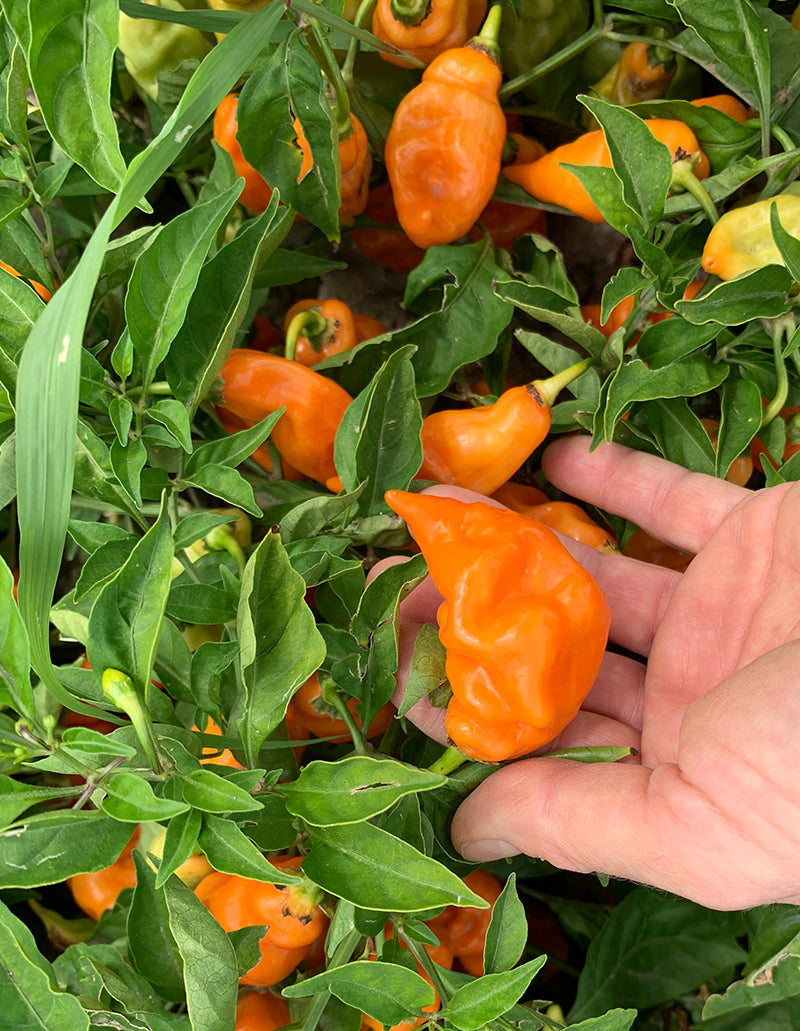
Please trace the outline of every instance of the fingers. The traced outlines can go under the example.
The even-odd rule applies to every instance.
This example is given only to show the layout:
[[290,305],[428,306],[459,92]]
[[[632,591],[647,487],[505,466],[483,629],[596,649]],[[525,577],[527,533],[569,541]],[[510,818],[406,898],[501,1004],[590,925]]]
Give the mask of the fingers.
[[629,449],[617,444],[601,444],[591,453],[589,436],[571,436],[559,439],[547,448],[542,457],[542,468],[549,481],[571,495],[631,520],[655,538],[686,551],[697,552],[717,528],[725,516],[751,492],[720,479],[692,472],[657,457]]
[[561,869],[584,873],[598,872],[646,884],[684,896],[709,908],[736,909],[769,901],[758,886],[731,875],[731,858],[742,848],[736,834],[722,825],[714,806],[682,778],[676,766],[664,766],[654,771],[635,764],[583,764],[560,759],[538,758],[513,763],[489,777],[461,804],[454,817],[451,833],[455,847],[471,862],[486,862],[521,852],[545,860]]

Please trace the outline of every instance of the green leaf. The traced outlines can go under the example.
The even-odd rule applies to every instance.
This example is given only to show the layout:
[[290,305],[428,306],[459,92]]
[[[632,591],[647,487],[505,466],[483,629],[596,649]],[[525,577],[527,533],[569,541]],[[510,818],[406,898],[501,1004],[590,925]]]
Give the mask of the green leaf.
[[287,799],[287,809],[307,823],[322,826],[351,823],[370,819],[389,808],[405,795],[440,787],[446,780],[437,774],[389,759],[363,756],[350,756],[336,762],[313,761],[305,765],[296,781],[283,785],[280,789]]
[[787,297],[792,283],[791,273],[783,266],[771,265],[739,275],[733,280],[720,283],[702,296],[691,300],[678,300],[675,305],[676,311],[689,322],[697,325],[712,322],[725,326],[735,326],[760,318],[775,318],[790,310],[792,301]]
[[[0,129],[4,136],[20,145],[26,152],[30,154],[30,144],[27,123],[27,93],[29,82],[27,70],[21,48],[4,17],[0,29],[0,92],[5,98],[5,103],[0,106]],[[6,261],[19,268],[12,257],[6,257]]]
[[290,697],[321,664],[325,655],[325,646],[305,599],[305,583],[291,567],[285,550],[276,532],[268,532],[249,559],[244,574],[237,618],[237,633],[241,644],[240,665],[245,697],[237,707],[238,727],[249,765],[256,767],[259,747],[284,717]]
[[508,1011],[520,998],[538,972],[545,964],[547,957],[542,955],[514,969],[501,973],[488,973],[469,982],[456,990],[442,1013],[460,1031],[476,1031]]
[[101,671],[110,668],[118,669],[130,676],[143,696],[149,687],[159,635],[171,582],[171,565],[174,550],[165,498],[158,518],[133,550],[116,578],[105,586],[93,605],[89,620],[89,640],[87,655],[92,668]]
[[445,683],[447,679],[445,666],[446,651],[439,638],[438,625],[426,622],[420,629],[415,640],[410,670],[402,700],[397,710],[398,716],[403,716],[417,702],[429,696],[431,692]]
[[636,888],[617,905],[603,927],[590,944],[585,965],[580,975],[574,1007],[569,1014],[571,1021],[601,1014],[614,1005],[644,1009],[691,991],[723,970],[742,962],[743,951],[737,939],[742,930],[740,914],[710,911],[683,899],[666,896],[646,888]]
[[8,1030],[35,1028],[41,1031],[63,1031],[66,1027],[72,1031],[89,1031],[89,1018],[78,999],[69,993],[54,990],[55,978],[47,962],[38,950],[33,935],[26,925],[11,912],[6,905],[0,902],[0,954],[3,958],[3,977],[0,983],[0,1005],[3,1015],[3,1027]]
[[136,823],[150,821],[165,821],[189,808],[189,804],[157,796],[149,782],[133,773],[119,772],[114,774],[103,783],[107,794],[101,803],[102,810],[116,820],[129,823]]
[[202,814],[197,810],[189,809],[172,817],[167,825],[161,857],[155,882],[155,888],[159,889],[171,875],[194,854],[200,829],[202,825]]
[[14,596],[14,578],[5,561],[0,560],[0,654],[2,658],[0,665],[0,704],[10,706],[22,717],[33,719],[34,715],[34,697],[30,679],[30,652],[28,636]]
[[760,428],[762,413],[761,392],[757,384],[749,380],[738,377],[731,377],[723,384],[721,399],[721,413],[716,455],[715,475],[722,477],[726,475],[733,461],[747,449]]
[[516,873],[512,872],[507,879],[502,891],[492,908],[492,914],[486,936],[484,951],[484,968],[487,973],[499,973],[509,970],[518,963],[525,949],[528,936],[528,925],[524,907],[516,891]]
[[[244,155],[281,197],[332,240],[339,240],[340,172],[337,129],[331,106],[324,100],[325,90],[320,66],[306,47],[300,34],[294,31],[282,41],[271,60],[263,62],[248,78],[240,93],[238,108],[238,136]],[[292,122],[297,117],[312,155],[312,168],[298,181],[303,157]]]
[[388,912],[412,913],[447,905],[487,907],[486,901],[468,889],[461,878],[439,862],[424,855],[412,846],[369,823],[362,823],[324,828],[308,827],[309,851],[303,863],[304,874],[323,889],[362,908]]
[[151,983],[158,992],[171,1001],[183,1001],[185,993],[182,956],[171,927],[171,922],[166,900],[165,888],[155,889],[156,872],[150,864],[135,848],[132,853],[136,870],[136,883],[129,908],[126,925],[128,944],[128,956],[135,971]]
[[279,207],[277,191],[262,215],[247,221],[234,238],[217,252],[203,267],[198,278],[197,287],[189,300],[185,320],[176,335],[163,364],[166,376],[174,394],[192,415],[210,390],[226,359],[247,311],[255,273],[266,258],[279,245],[293,223],[289,208]]
[[703,347],[715,338],[720,331],[718,324],[710,322],[698,326],[686,321],[683,317],[675,315],[645,328],[637,343],[636,354],[652,368],[661,368],[679,360]]
[[651,232],[663,214],[666,197],[672,181],[672,157],[667,147],[656,138],[642,119],[623,106],[611,102],[602,97],[583,96],[580,101],[595,117],[603,130],[612,160],[614,171],[621,181],[623,201],[638,215],[639,224]]
[[186,989],[186,1003],[193,1031],[216,1031],[223,1027],[229,1027],[234,1020],[238,990],[238,966],[233,946],[224,930],[193,892],[176,877],[172,877],[163,885],[170,930],[181,958]]
[[589,165],[578,165],[562,162],[561,167],[578,179],[601,214],[604,221],[621,233],[628,235],[640,227],[641,223],[637,213],[624,199],[622,181],[613,168]]
[[27,783],[22,781],[18,781],[9,776],[0,777],[0,828],[5,828],[27,810],[35,805],[54,800],[74,797],[79,789],[67,787],[52,787]]
[[280,408],[249,428],[240,431],[203,444],[196,448],[186,461],[186,477],[195,476],[200,469],[207,465],[222,466],[237,466],[253,453],[255,449],[266,440],[275,424],[285,409]]
[[50,812],[30,817],[27,822],[0,833],[0,850],[4,859],[0,871],[0,888],[28,888],[58,883],[78,873],[94,872],[110,865],[117,859],[130,838],[131,826],[110,819],[99,811],[67,811]]
[[205,203],[200,203],[173,218],[150,241],[135,263],[125,298],[125,315],[133,346],[142,360],[141,382],[146,391],[158,367],[166,355],[183,322],[208,251],[224,219],[236,200],[239,192],[239,183],[235,184]]
[[113,193],[118,190],[126,171],[120,148],[118,130],[110,104],[111,79],[114,53],[118,39],[118,7],[100,0],[59,0],[43,9],[34,1],[2,0],[3,10],[26,55],[31,84],[48,130],[61,149],[89,173],[97,183]]
[[362,1010],[379,1022],[392,1026],[418,1014],[425,1007],[434,1006],[435,998],[432,986],[415,971],[399,965],[380,961],[355,960],[345,965],[333,968],[284,988],[283,995],[290,998],[314,995],[321,991],[328,991],[349,1005]]
[[197,842],[214,868],[225,873],[271,883],[294,884],[301,883],[301,878],[285,870],[279,870],[267,860],[249,837],[232,821],[208,814],[204,814],[202,827]]
[[147,419],[156,422],[167,429],[187,454],[191,453],[193,446],[191,435],[191,426],[185,407],[174,399],[161,399],[147,409]]
[[356,501],[356,510],[365,515],[386,511],[385,493],[389,488],[407,489],[422,462],[422,414],[415,390],[415,381],[412,359],[415,349],[407,345],[396,350],[376,372],[370,385],[363,390],[347,408],[336,433],[334,457],[336,468],[346,491],[352,491],[363,483],[365,487]]
[[664,457],[688,469],[708,475],[715,475],[716,453],[706,431],[697,415],[689,407],[685,397],[653,399],[643,407],[641,417],[655,438]]
[[784,263],[795,281],[800,281],[800,239],[785,229],[780,220],[777,204],[771,204],[770,209],[770,224],[773,237],[781,253]]
[[235,784],[205,768],[197,771],[182,781],[182,794],[185,801],[195,808],[205,812],[217,813],[236,812],[252,812],[262,808],[262,803],[247,792],[242,790]]

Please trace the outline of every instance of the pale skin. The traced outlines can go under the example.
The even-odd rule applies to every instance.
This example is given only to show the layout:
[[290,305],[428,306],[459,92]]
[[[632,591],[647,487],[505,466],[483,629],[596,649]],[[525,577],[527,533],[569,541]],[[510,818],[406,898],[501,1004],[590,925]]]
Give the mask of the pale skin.
[[[738,909],[774,902],[800,903],[800,675],[800,482],[753,491],[611,444],[590,452],[587,439],[571,436],[557,441],[543,454],[542,467],[548,481],[571,496],[630,519],[658,539],[696,555],[684,574],[570,542],[568,546],[606,591],[612,615],[610,640],[641,659],[608,651],[594,686],[575,720],[545,750],[583,745],[622,745],[636,748],[639,758],[618,763],[587,765],[562,759],[533,757],[508,764],[485,780],[458,808],[451,827],[454,845],[468,860],[480,862],[520,853],[543,858],[561,869],[602,873],[651,885],[717,909]],[[419,624],[434,621],[440,596],[427,580],[401,606],[401,666],[398,678],[402,686]],[[411,712],[413,720],[435,739],[445,742],[441,711],[422,705]],[[454,488],[432,490],[466,496]]]

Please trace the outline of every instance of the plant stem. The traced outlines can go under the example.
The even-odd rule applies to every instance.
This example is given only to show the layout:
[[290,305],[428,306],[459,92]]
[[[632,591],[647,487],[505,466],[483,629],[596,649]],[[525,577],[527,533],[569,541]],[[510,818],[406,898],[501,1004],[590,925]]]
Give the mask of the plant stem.
[[468,757],[462,752],[454,746],[449,746],[438,759],[431,763],[428,769],[433,772],[442,774],[446,776],[455,771],[468,761]]

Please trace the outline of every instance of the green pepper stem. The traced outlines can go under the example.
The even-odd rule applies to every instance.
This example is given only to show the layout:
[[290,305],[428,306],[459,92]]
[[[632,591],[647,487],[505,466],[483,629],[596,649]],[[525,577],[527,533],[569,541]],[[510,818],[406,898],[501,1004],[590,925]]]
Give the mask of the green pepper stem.
[[246,564],[246,557],[242,546],[236,539],[230,524],[224,524],[213,528],[206,536],[205,540],[207,547],[213,551],[227,551],[236,561],[240,574],[244,572]]
[[345,724],[352,739],[355,751],[361,755],[366,755],[367,751],[361,731],[353,715],[341,694],[331,679],[326,677],[320,680],[321,687],[320,696],[324,702],[334,707]]
[[502,20],[502,3],[495,2],[490,5],[488,13],[477,35],[468,41],[468,46],[486,53],[496,64],[500,65],[500,56],[498,38]]
[[[350,37],[345,59],[341,67],[341,76],[348,90],[352,90],[354,85],[354,66],[359,47],[359,39],[354,35]],[[371,16],[377,0],[362,0],[357,10],[353,23],[354,27],[359,29],[363,28],[367,21]]]
[[532,83],[573,58],[591,45],[595,41],[603,36],[604,32],[598,25],[594,25],[570,44],[536,65],[523,74],[505,83],[498,92],[501,103],[506,101],[512,96]]
[[764,428],[777,417],[781,410],[785,406],[788,394],[789,380],[783,350],[783,342],[785,337],[795,332],[795,325],[794,320],[790,315],[776,320],[772,324],[773,354],[777,383],[775,394],[763,410],[760,428]]
[[395,20],[408,27],[415,27],[419,25],[429,16],[431,9],[430,0],[391,0],[391,12]]
[[442,754],[439,758],[429,765],[428,770],[431,772],[438,773],[446,776],[454,772],[468,761],[468,757],[462,752],[454,746],[449,746]]
[[715,224],[719,218],[717,210],[707,190],[694,173],[694,163],[690,157],[674,162],[672,166],[672,181],[671,186],[673,191],[689,193],[699,204],[711,223]]
[[318,19],[309,19],[310,32],[306,31],[305,36],[307,43],[323,74],[333,90],[334,96],[333,108],[339,139],[348,138],[352,131],[351,115],[349,97],[343,77],[326,34],[322,31]]
[[315,306],[298,312],[292,319],[286,332],[284,354],[287,359],[294,360],[299,337],[303,335],[307,337],[311,346],[314,350],[319,351],[325,341],[325,336],[328,330],[328,320],[322,315],[319,307]]
[[130,677],[126,674],[114,668],[107,668],[102,674],[102,690],[106,697],[119,709],[127,714],[130,719],[138,738],[156,773],[162,774],[166,771],[157,747],[150,716],[143,708],[139,695]]
[[790,136],[778,124],[770,123],[770,133],[780,144],[784,151],[789,152],[796,150],[796,145]]
[[552,407],[559,393],[568,385],[576,379],[593,364],[593,360],[590,356],[543,380],[537,380],[529,384],[529,389],[535,393],[543,407]]

